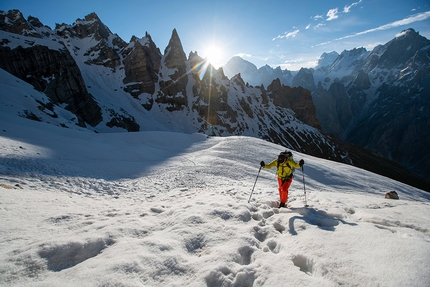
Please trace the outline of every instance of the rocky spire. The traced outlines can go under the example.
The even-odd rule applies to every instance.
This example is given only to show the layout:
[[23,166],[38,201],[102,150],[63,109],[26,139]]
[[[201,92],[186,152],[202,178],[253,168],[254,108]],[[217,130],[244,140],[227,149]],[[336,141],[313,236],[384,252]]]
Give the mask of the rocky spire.
[[160,91],[157,96],[156,102],[161,103],[168,104],[169,106],[168,110],[172,111],[175,110],[183,110],[187,104],[187,93],[186,88],[188,80],[186,61],[187,59],[177,32],[175,28],[168,45],[165,50],[165,57],[164,62],[165,66],[173,71],[173,74],[163,75],[163,79],[160,83]]
[[184,52],[180,39],[176,30],[177,29],[174,29],[170,40],[169,43],[164,52],[166,58],[165,59],[166,66],[169,68],[174,68],[185,67],[185,61],[187,60],[186,55]]
[[[33,28],[29,23],[24,17],[22,13],[18,10],[10,10],[6,12],[0,10],[0,30],[6,31],[12,33],[28,36],[34,37],[41,38],[41,35],[36,31]],[[30,16],[33,22],[36,22],[35,19],[40,23],[38,19]]]
[[[123,55],[124,59],[124,68],[126,76],[123,81],[127,85],[125,90],[137,98],[142,93],[154,94],[155,88],[155,84],[158,79],[158,75],[162,55],[159,49],[157,48],[150,35],[147,32],[145,38],[140,39],[134,36],[132,38],[129,46],[132,47],[131,51]],[[152,105],[148,106],[144,108],[151,109]]]

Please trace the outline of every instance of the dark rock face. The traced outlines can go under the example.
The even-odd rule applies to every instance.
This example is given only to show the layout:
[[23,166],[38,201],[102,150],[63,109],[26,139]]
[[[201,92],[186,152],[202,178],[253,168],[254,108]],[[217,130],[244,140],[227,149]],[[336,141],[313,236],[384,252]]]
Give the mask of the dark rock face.
[[[379,46],[369,53],[361,49],[356,49],[342,53],[327,71],[326,82],[321,82],[313,93],[314,102],[317,108],[317,116],[322,126],[323,131],[334,134],[338,138],[377,152],[401,164],[420,175],[430,178],[430,159],[422,154],[427,154],[425,147],[430,144],[429,114],[430,106],[429,96],[430,86],[430,41],[411,29],[404,31],[391,41],[384,45]],[[338,71],[343,71],[342,77]]]
[[[357,121],[350,127],[350,131],[345,136],[346,140],[360,145],[371,150],[376,150],[382,154],[409,168],[419,174],[430,178],[430,158],[425,156],[430,142],[430,41],[416,33],[413,29],[402,31],[402,34],[372,53],[374,55],[364,68],[374,66],[373,70],[364,70],[368,75],[372,74],[373,82],[384,77],[385,81],[376,90],[375,94],[379,95],[368,106],[357,113]],[[366,83],[360,91],[364,95],[367,89]]]
[[318,129],[322,129],[316,117],[316,109],[314,104],[312,98],[310,91],[301,87],[292,88],[292,87],[281,85],[280,80],[276,79],[268,86],[267,90],[268,94],[273,100],[274,104],[280,106],[284,107],[289,108],[295,112],[298,119],[307,124]]
[[18,47],[13,50],[6,48],[0,47],[0,67],[19,78],[31,84],[39,91],[46,93],[54,104],[67,104],[66,109],[77,115],[81,126],[85,126],[85,122],[93,126],[97,125],[102,119],[101,115],[100,108],[89,93],[87,91],[79,69],[67,50],[59,51],[49,49],[43,46],[36,46],[29,48],[24,48]]
[[[142,40],[137,39],[136,37],[132,37],[131,42],[133,48],[123,52],[124,58],[123,62],[126,76],[123,81],[126,86],[125,90],[135,97],[143,93],[147,93],[152,95],[155,91],[155,84],[158,80],[158,75],[162,56],[161,53],[152,40],[149,34],[146,34],[145,38]],[[152,108],[152,104],[146,107],[148,109]]]
[[[51,100],[53,104],[67,104],[66,108],[77,116],[79,121],[79,125],[83,126],[87,123],[92,126],[97,125],[102,119],[100,108],[87,90],[80,71],[67,49],[53,50],[45,46],[37,45],[31,42],[27,41],[30,47],[24,48],[20,46],[12,50],[4,43],[0,47],[0,67],[19,78],[33,85],[37,90],[45,93]],[[0,27],[9,32],[31,37],[42,38],[42,35],[33,29],[34,26],[39,28],[43,26],[37,18],[31,17],[26,21],[18,10],[12,10],[5,13],[0,13]],[[46,30],[51,30],[47,26]]]
[[297,75],[294,78],[292,82],[292,86],[295,87],[300,87],[313,91],[316,89],[314,78],[312,72],[312,70],[304,68],[301,68]]
[[[430,143],[430,108],[428,102],[430,98],[427,96],[417,98],[412,101],[404,98],[409,92],[410,87],[396,87],[384,85],[378,89],[380,94],[378,100],[374,102],[373,106],[364,114],[362,120],[353,127],[347,136],[347,139],[360,145],[370,150],[376,150],[394,160],[405,166],[416,170],[420,174],[430,174],[430,161],[428,157],[428,147]],[[430,95],[430,89],[426,88],[425,90],[416,90],[417,94],[426,95]],[[396,105],[397,109],[389,108]]]
[[169,43],[164,52],[164,65],[169,69],[174,69],[174,73],[167,75],[161,75],[162,80],[160,80],[160,91],[157,96],[155,102],[162,104],[169,104],[167,109],[170,111],[179,111],[184,109],[187,104],[187,96],[186,87],[188,82],[187,69],[186,63],[187,59],[178,35],[176,29],[174,29]]

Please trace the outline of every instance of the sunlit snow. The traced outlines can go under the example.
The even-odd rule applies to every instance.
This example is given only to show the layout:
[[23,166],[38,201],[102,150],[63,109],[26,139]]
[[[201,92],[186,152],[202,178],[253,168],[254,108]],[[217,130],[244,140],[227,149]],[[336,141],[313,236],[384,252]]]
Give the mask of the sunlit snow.
[[[304,174],[297,169],[290,191],[290,208],[277,209],[277,184],[274,170],[262,170],[257,180],[260,160],[270,161],[285,148],[251,137],[210,137],[200,134],[185,134],[169,132],[101,133],[58,127],[12,115],[19,104],[18,99],[13,106],[1,102],[0,127],[0,286],[340,286],[428,286],[430,282],[430,194],[364,170],[294,152],[294,159],[305,159]],[[400,200],[385,199],[384,194],[393,189],[399,194]],[[304,177],[309,207],[304,207]],[[256,179],[256,185],[249,204],[248,200]]]

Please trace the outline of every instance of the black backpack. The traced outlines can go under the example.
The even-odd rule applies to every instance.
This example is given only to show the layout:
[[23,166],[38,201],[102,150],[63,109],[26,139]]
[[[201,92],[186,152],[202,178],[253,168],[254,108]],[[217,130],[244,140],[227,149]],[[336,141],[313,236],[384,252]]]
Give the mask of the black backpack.
[[282,152],[278,155],[277,164],[278,168],[280,164],[284,162],[284,161],[290,157],[292,157],[292,153],[289,151],[284,151],[286,152]]

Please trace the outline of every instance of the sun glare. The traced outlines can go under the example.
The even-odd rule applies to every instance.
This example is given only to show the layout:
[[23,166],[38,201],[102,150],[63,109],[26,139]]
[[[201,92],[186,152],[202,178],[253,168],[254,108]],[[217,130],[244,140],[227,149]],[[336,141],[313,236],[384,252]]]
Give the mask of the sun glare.
[[216,68],[223,64],[219,62],[222,60],[222,52],[220,48],[215,45],[211,45],[207,47],[206,48],[204,51],[203,57],[207,58],[208,61]]

